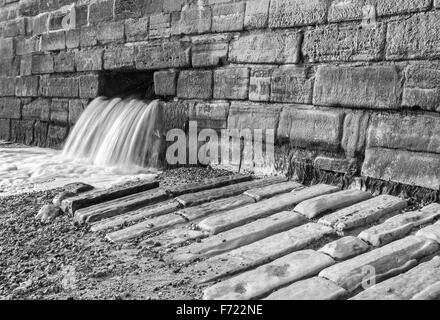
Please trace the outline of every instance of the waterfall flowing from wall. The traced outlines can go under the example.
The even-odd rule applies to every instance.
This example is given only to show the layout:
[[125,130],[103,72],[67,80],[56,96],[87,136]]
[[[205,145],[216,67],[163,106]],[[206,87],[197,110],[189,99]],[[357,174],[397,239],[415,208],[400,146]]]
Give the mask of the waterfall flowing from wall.
[[129,170],[136,167],[149,168],[157,168],[160,154],[161,138],[158,128],[160,124],[159,111],[160,106],[158,100],[147,102],[133,98],[120,99],[122,98],[107,99],[101,97],[92,101],[83,113],[70,134],[63,151],[63,156],[78,159],[85,159],[96,165],[105,166],[114,166]]

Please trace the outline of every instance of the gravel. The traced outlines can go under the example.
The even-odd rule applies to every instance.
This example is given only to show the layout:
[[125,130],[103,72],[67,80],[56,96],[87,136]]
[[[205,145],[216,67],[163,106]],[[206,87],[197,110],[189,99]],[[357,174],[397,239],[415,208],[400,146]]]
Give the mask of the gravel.
[[[161,257],[160,249],[141,241],[124,244],[111,244],[104,239],[103,234],[89,232],[87,227],[74,226],[70,217],[63,215],[47,226],[34,218],[38,211],[44,204],[51,204],[53,197],[63,190],[58,189],[42,192],[0,198],[0,299],[193,299],[201,297],[201,291],[192,279],[198,279],[198,274],[189,267],[165,263]],[[160,177],[162,186],[200,181],[206,178],[225,175],[230,173],[209,168],[182,168],[165,171]]]

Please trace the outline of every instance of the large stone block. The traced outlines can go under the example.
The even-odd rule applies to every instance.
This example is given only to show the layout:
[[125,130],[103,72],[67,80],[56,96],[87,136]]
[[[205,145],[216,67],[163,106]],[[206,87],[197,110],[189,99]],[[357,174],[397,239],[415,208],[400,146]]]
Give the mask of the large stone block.
[[140,17],[142,14],[143,4],[143,0],[115,0],[114,7],[115,18],[118,19],[123,19]]
[[101,79],[99,75],[93,74],[89,75],[83,75],[79,77],[79,97],[83,99],[94,98],[98,97],[101,94],[102,90],[102,86],[103,84]]
[[21,103],[20,99],[14,98],[0,98],[0,118],[4,118],[19,119],[21,118]]
[[249,100],[254,101],[269,101],[271,92],[271,83],[272,75],[276,67],[274,66],[256,66],[251,68],[250,74],[249,91]]
[[70,100],[69,101],[69,110],[68,114],[69,124],[74,125],[78,120],[87,106],[89,100],[85,99],[72,99]]
[[13,38],[0,38],[0,57],[4,58],[13,57],[15,53],[14,40]]
[[430,0],[397,0],[393,1],[383,0],[333,0],[329,8],[328,18],[329,22],[334,22],[358,20],[363,19],[364,15],[363,11],[365,7],[369,5],[374,7],[377,16],[385,16],[409,13],[429,9],[431,2]]
[[158,14],[150,16],[149,29],[149,39],[169,38],[171,34],[171,16],[170,14],[166,14],[160,13],[162,14]]
[[113,19],[114,7],[114,0],[99,0],[89,5],[89,22],[92,23],[96,23],[104,21],[108,21]]
[[38,76],[30,76],[26,77],[21,77],[17,78],[15,93],[16,96],[25,97],[34,97],[38,96],[39,78]]
[[218,131],[227,128],[227,124],[229,108],[229,102],[202,102],[195,104],[193,108],[191,108],[189,116],[189,121],[197,121],[197,126],[199,130],[206,129],[213,129]]
[[11,126],[10,124],[11,120],[9,119],[0,119],[0,140],[9,140],[10,138],[10,132]]
[[173,21],[172,34],[196,34],[205,33],[211,31],[212,17],[212,12],[209,7],[197,6],[185,6],[179,14],[176,19],[178,21]]
[[212,90],[213,78],[212,71],[206,71],[188,70],[186,71],[181,71],[179,75],[177,89],[177,93],[178,97],[182,98],[193,99],[211,99],[213,94]]
[[41,51],[49,51],[64,50],[66,47],[66,38],[65,31],[63,30],[61,31],[57,31],[43,34],[41,37]]
[[305,32],[303,48],[303,52],[305,59],[311,62],[340,61],[355,61],[364,60],[368,61],[381,59],[384,53],[386,33],[385,24],[380,23],[374,28],[363,28],[360,24],[342,26],[338,25],[330,25],[313,28]]
[[148,40],[149,32],[149,17],[142,17],[144,18],[136,19],[130,19],[125,21],[125,34],[127,42],[143,41]]
[[66,31],[66,46],[69,50],[70,49],[78,48],[80,44],[81,36],[81,30],[79,29],[72,29]]
[[118,21],[114,22],[110,22],[96,26],[96,39],[100,45],[105,44],[120,43],[124,42],[124,22]]
[[177,92],[177,80],[178,72],[175,70],[166,70],[164,71],[159,71],[154,73],[154,78],[155,94],[159,96],[176,96]]
[[20,67],[20,59],[17,57],[13,58],[9,57],[10,58],[2,58],[0,55],[0,65],[1,75],[6,76],[15,76],[19,75]]
[[418,14],[388,23],[387,34],[386,59],[405,59],[428,58],[435,58],[440,56],[440,11],[433,11],[431,12]]
[[21,56],[20,61],[20,68],[19,75],[22,76],[28,76],[32,75],[32,55],[24,55],[26,56]]
[[368,147],[380,147],[392,149],[401,149],[411,151],[419,152],[440,153],[440,117],[431,115],[408,115],[386,114],[374,114],[371,120],[368,141]]
[[438,190],[440,183],[440,155],[431,153],[420,153],[401,150],[378,148],[372,148],[366,150],[366,155],[362,170],[362,175],[386,181],[393,181],[409,185],[413,185]]
[[20,38],[16,38],[15,44],[16,54],[21,56],[22,55],[32,54],[33,53],[39,51],[40,45],[40,38],[36,37],[29,38],[19,37]]
[[139,45],[135,48],[135,61],[136,69],[144,70],[161,69],[173,68],[188,67],[190,64],[190,53],[191,47],[189,43],[176,41],[169,41],[152,44]]
[[332,151],[337,151],[340,146],[343,127],[344,113],[331,110],[317,110],[302,106],[286,106],[281,113],[278,131],[278,139],[290,142],[293,146],[303,148],[315,148]]
[[30,145],[33,143],[34,134],[33,133],[34,125],[34,121],[30,120],[12,120],[11,123],[11,140],[15,142]]
[[22,118],[25,120],[34,120],[49,121],[50,117],[50,111],[51,101],[48,99],[39,98],[37,99],[32,101],[31,103],[23,105],[22,112]]
[[96,26],[91,26],[87,27],[83,27],[80,29],[80,33],[79,44],[82,48],[86,47],[95,46],[98,44],[97,35],[97,30]]
[[247,129],[260,129],[264,131],[268,129],[274,130],[275,135],[276,134],[282,108],[280,105],[270,104],[264,104],[248,102],[232,102],[230,107],[228,119],[228,129],[236,129],[240,130]]
[[245,1],[233,3],[226,3],[215,5],[212,10],[213,11],[212,24],[212,32],[219,32],[238,31],[242,30],[244,25],[245,7]]
[[57,72],[61,73],[66,72],[74,72],[75,70],[75,54],[72,52],[67,52],[63,51],[58,54],[54,56],[54,71]]
[[246,10],[245,14],[244,25],[245,29],[261,29],[267,27],[269,15],[269,8],[270,0],[249,0],[246,4]]
[[276,102],[289,102],[303,104],[310,104],[312,101],[312,93],[314,77],[313,70],[309,68],[292,66],[281,67],[273,71],[271,82],[271,101]]
[[32,56],[32,74],[38,74],[53,73],[54,71],[54,60],[52,55],[48,54],[35,54],[33,55]]
[[241,36],[231,42],[229,58],[230,61],[238,63],[267,63],[286,64],[290,63],[294,64],[298,63],[301,43],[301,34],[294,31],[269,31],[271,32],[257,33],[253,33]]
[[192,57],[192,63],[193,67],[201,67],[216,66],[225,62],[227,58],[229,45],[230,36],[220,35],[210,35],[206,37],[202,35],[202,37],[193,39],[192,50],[191,49]]
[[344,120],[344,126],[342,140],[342,147],[346,154],[348,158],[363,157],[366,145],[367,135],[368,128],[370,120],[370,113],[363,111],[350,111],[349,113],[348,111]]
[[73,77],[40,77],[40,90],[39,94],[43,96],[50,97],[63,97],[67,98],[71,97],[73,98],[78,97],[78,79]]
[[134,58],[133,60],[134,52],[134,46],[124,46],[122,47],[118,47],[111,49],[106,49],[104,53],[104,70],[123,69],[130,69],[134,68]]
[[48,22],[50,14],[48,13],[45,13],[38,15],[33,18],[32,19],[32,29],[33,35],[39,35],[47,32],[48,30]]
[[50,121],[54,123],[59,123],[64,125],[68,123],[69,111],[69,100],[65,99],[53,99],[50,108]]
[[272,0],[270,5],[269,20],[269,28],[280,28],[320,24],[324,23],[326,20],[327,9],[329,2],[328,0]]
[[24,35],[26,31],[26,20],[23,18],[17,18],[17,19],[6,21],[3,26],[3,35],[5,38],[8,37],[15,37],[20,35]]
[[427,63],[413,63],[407,67],[405,73],[406,79],[404,87],[402,106],[412,108],[419,108],[431,111],[440,111],[440,64],[433,62]]
[[90,49],[88,50],[80,50],[75,53],[75,63],[77,72],[88,71],[97,71],[102,70],[103,64],[103,55],[104,49]]
[[57,149],[61,149],[68,134],[68,128],[64,126],[50,124],[48,129],[47,136],[47,146],[53,148]]
[[400,108],[400,98],[402,90],[402,83],[401,78],[396,67],[392,66],[344,67],[342,66],[322,66],[318,68],[315,81],[313,100],[313,105],[335,106],[339,106],[361,108],[384,109],[396,109]]
[[248,98],[249,82],[249,68],[242,68],[234,66],[229,68],[218,69],[214,71],[214,99],[227,99],[244,100]]
[[0,77],[0,96],[14,96],[15,94],[15,88],[16,78],[14,77],[2,77],[4,76]]
[[40,147],[47,147],[47,142],[48,124],[47,122],[37,121],[35,121],[34,127],[34,131],[33,144]]

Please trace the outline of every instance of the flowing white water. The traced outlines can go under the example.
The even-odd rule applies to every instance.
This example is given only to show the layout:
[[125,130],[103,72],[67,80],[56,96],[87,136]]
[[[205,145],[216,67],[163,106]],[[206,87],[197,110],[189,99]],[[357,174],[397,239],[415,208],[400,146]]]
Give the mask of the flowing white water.
[[160,121],[158,117],[159,105],[157,101],[148,103],[135,99],[112,99],[98,98],[90,103],[71,132],[62,152],[50,149],[21,147],[17,148],[0,148],[0,196],[4,196],[59,187],[72,182],[83,182],[91,184],[97,187],[109,187],[115,184],[142,179],[153,179],[159,171],[156,170],[160,146],[160,137],[157,127]]

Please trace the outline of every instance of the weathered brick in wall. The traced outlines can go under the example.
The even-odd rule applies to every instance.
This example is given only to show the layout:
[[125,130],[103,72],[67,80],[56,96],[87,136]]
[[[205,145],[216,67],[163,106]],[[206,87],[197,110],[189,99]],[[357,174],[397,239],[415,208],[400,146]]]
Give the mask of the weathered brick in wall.
[[178,80],[177,91],[177,96],[181,98],[194,99],[208,99],[212,98],[213,93],[212,89],[213,85],[213,76],[212,71],[207,71],[203,70],[197,71],[198,70],[189,71],[191,70],[186,70],[180,72]]
[[419,108],[430,111],[440,111],[440,64],[432,62],[428,63],[420,63],[416,62],[411,64],[406,68],[405,73],[406,80],[404,86],[402,106],[410,108]]
[[430,58],[440,57],[440,11],[433,11],[428,13],[422,13],[407,17],[402,18],[388,24],[386,55],[386,59],[401,59]]
[[282,102],[304,104],[311,104],[312,100],[313,79],[313,71],[309,68],[293,66],[283,66],[273,71],[271,79],[271,96],[270,100],[274,102]]
[[364,60],[368,61],[381,59],[385,48],[385,39],[386,33],[385,24],[380,23],[374,28],[364,28],[360,25],[341,25],[323,26],[307,30],[304,37],[303,52],[305,59],[311,62],[346,61],[355,61]]
[[283,110],[281,114],[278,130],[278,139],[287,141],[296,147],[305,148],[315,148],[332,151],[337,151],[340,146],[343,127],[344,113],[339,111],[327,110],[315,110],[305,106],[286,106]]
[[214,71],[214,99],[225,99],[244,100],[248,98],[249,78],[249,68],[241,67],[230,67],[226,68],[218,69]]
[[299,62],[299,57],[301,41],[301,34],[294,31],[270,31],[272,32],[258,33],[253,33],[246,35],[239,36],[238,39],[232,41],[229,56],[229,61],[237,63],[259,63],[294,64]]
[[340,106],[345,107],[383,109],[396,109],[400,108],[400,100],[402,89],[402,79],[396,67],[390,66],[364,67],[321,66],[318,69],[315,80],[313,104],[317,105],[332,106],[336,107]]
[[143,70],[149,70],[171,68],[188,67],[190,64],[190,51],[191,47],[188,43],[177,41],[168,41],[166,42],[161,42],[153,44],[145,44],[137,46],[135,50],[135,61],[136,69]]

